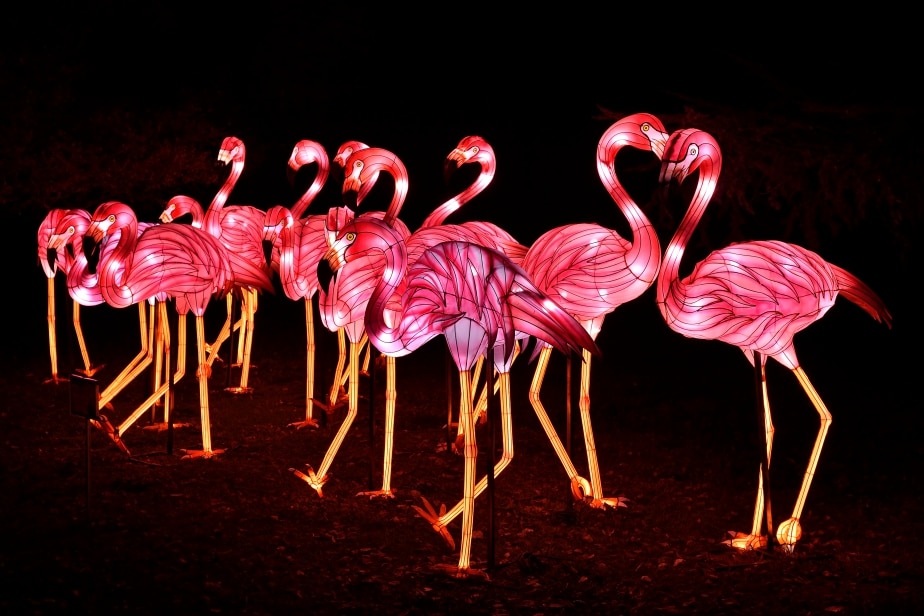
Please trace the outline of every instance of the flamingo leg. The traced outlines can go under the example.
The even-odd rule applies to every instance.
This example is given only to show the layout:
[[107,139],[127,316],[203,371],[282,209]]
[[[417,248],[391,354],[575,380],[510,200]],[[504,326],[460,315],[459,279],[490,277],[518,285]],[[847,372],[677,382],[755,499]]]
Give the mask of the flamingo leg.
[[[92,421],[93,425],[106,433],[123,452],[130,456],[129,450],[122,440],[122,435],[147,411],[162,397],[168,392],[168,384],[163,384],[158,388],[115,429],[104,414],[100,414],[100,421]],[[156,308],[152,306],[152,313],[156,312],[162,323],[166,324],[166,307],[164,302],[157,302]],[[162,336],[167,355],[169,355],[169,329],[164,327]],[[99,403],[99,411],[105,407],[102,398]],[[149,331],[157,329],[153,321]],[[147,363],[150,363],[152,354],[148,354]],[[144,322],[147,328],[147,321],[145,317]],[[146,303],[140,302],[142,307]],[[147,341],[147,335],[143,338]]]
[[337,332],[338,340],[338,362],[335,368],[334,376],[332,385],[327,402],[323,403],[319,401],[314,402],[328,413],[331,412],[341,404],[346,397],[343,392],[343,386],[350,373],[345,371],[347,353],[346,346],[346,334],[343,328],[338,328]]
[[251,393],[253,389],[248,386],[249,372],[251,365],[251,354],[255,315],[259,295],[255,289],[248,288],[242,290],[243,296],[242,304],[241,331],[239,335],[239,363],[241,367],[241,378],[239,387],[228,387],[225,391],[236,394]]
[[315,362],[316,347],[314,333],[314,323],[310,296],[304,299],[305,311],[306,333],[306,349],[307,363],[306,386],[306,407],[305,420],[288,424],[288,427],[294,427],[298,429],[306,427],[318,428],[318,422],[313,418]]
[[[110,384],[100,395],[99,408],[101,409],[108,405],[113,398],[151,364],[153,360],[152,343],[154,314],[153,307],[149,317],[146,302],[139,302],[139,320],[141,344],[141,349],[136,356]],[[148,320],[152,320],[150,326]]]
[[80,320],[80,304],[77,302],[73,302],[72,320],[84,366],[83,370],[77,370],[86,376],[91,376],[100,370],[102,366],[92,366],[89,356]]
[[792,553],[796,543],[801,537],[801,530],[800,519],[828,430],[832,422],[832,416],[805,373],[800,366],[796,366],[793,370],[801,385],[820,417],[820,426],[815,442],[791,518],[781,523],[777,530],[777,539],[783,549]]
[[393,457],[394,424],[395,414],[396,392],[395,367],[395,357],[385,356],[386,366],[386,407],[382,488],[377,491],[359,492],[361,496],[394,498],[394,493],[390,486],[392,461]]
[[[493,470],[494,478],[500,475],[510,463],[514,456],[510,387],[509,372],[498,373],[498,388],[500,392],[501,412],[501,428],[503,441],[501,458],[496,462]],[[454,548],[454,543],[448,532],[444,532],[447,525],[461,513],[463,513],[465,503],[463,499],[447,512],[443,512],[437,517],[432,516],[419,507],[414,506],[420,515],[430,522],[435,530],[441,534],[451,548]],[[488,484],[488,479],[486,475],[480,479],[474,489],[473,498],[477,497],[484,492]],[[432,507],[427,508],[432,512]]]
[[548,415],[540,398],[541,387],[544,381],[545,375],[553,348],[548,346],[543,348],[537,361],[537,365],[529,393],[530,401],[537,416],[563,466],[571,482],[571,490],[576,500],[583,500],[591,491],[591,483],[579,475]]
[[323,497],[322,488],[328,479],[327,471],[330,467],[343,441],[357,414],[358,400],[359,396],[358,389],[359,343],[350,343],[349,372],[349,401],[347,414],[325,455],[317,472],[316,473],[310,465],[306,465],[307,474],[295,469],[289,469],[297,476],[305,481],[317,491],[318,495]]
[[[211,458],[224,453],[224,449],[213,450],[211,441],[208,390],[208,383],[209,369],[206,348],[204,319],[203,315],[196,315],[197,353],[199,368],[197,372],[199,387],[202,450],[184,450],[183,459]],[[178,326],[179,351],[177,356],[185,358],[186,320],[186,315],[180,315]],[[181,362],[178,358],[178,371]]]
[[591,479],[592,498],[590,502],[591,506],[599,509],[626,507],[627,498],[623,497],[602,497],[602,483],[592,427],[590,412],[590,374],[592,357],[590,352],[585,348],[582,352],[583,357],[580,388],[579,407],[581,415],[584,438],[588,461],[588,467]]
[[463,425],[464,443],[464,457],[465,463],[464,470],[462,522],[460,553],[456,574],[457,577],[466,577],[472,573],[479,573],[470,567],[471,547],[473,532],[477,446],[474,425],[474,417],[471,390],[471,379],[469,370],[460,370],[460,389],[462,396],[460,407],[460,421]]
[[51,363],[51,377],[44,382],[48,383],[60,383],[66,380],[59,377],[58,372],[56,335],[56,320],[54,278],[47,278],[47,317],[49,344],[50,359]]
[[[768,539],[762,530],[765,514],[770,515],[766,505],[768,497],[765,484],[765,478],[762,465],[759,471],[758,488],[751,530],[750,534],[730,531],[731,538],[723,543],[742,550],[765,549],[768,544]],[[763,426],[765,431],[766,445],[766,467],[769,471],[772,454],[772,448],[774,429],[767,390],[765,363],[761,362],[759,370],[761,400],[763,409]],[[768,519],[768,525],[772,528],[772,521]]]

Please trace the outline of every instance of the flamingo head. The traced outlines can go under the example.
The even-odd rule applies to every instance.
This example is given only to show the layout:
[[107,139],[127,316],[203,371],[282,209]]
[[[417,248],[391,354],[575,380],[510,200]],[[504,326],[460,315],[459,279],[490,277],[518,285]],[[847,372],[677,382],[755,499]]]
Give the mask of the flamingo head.
[[218,161],[226,165],[233,162],[243,162],[245,155],[245,148],[243,143],[238,137],[229,136],[224,139],[218,154]]
[[84,236],[97,244],[102,241],[105,236],[115,234],[125,228],[137,228],[137,217],[128,205],[117,201],[111,201],[102,203],[95,211]]
[[326,180],[330,166],[330,162],[325,150],[318,142],[310,140],[301,140],[294,147],[288,161],[287,175],[291,184],[294,184],[295,177],[297,173],[302,166],[314,163],[318,164],[318,176]]
[[454,170],[468,163],[480,163],[483,169],[493,169],[495,162],[493,147],[483,138],[479,136],[473,135],[463,138],[453,150],[448,154],[444,163],[444,173],[447,179]]
[[339,148],[333,160],[341,169],[345,169],[347,161],[354,152],[360,150],[368,148],[369,146],[362,142],[354,140],[350,140],[343,143]]
[[193,218],[192,227],[201,228],[201,218],[203,211],[200,203],[195,199],[189,196],[183,195],[176,195],[169,200],[159,219],[163,223],[170,223],[187,214],[193,214]]
[[713,180],[718,176],[721,166],[721,152],[715,139],[707,132],[697,129],[684,129],[673,132],[665,146],[660,177],[660,182],[668,182],[672,179],[677,179],[680,184],[695,171],[699,169],[706,172]]

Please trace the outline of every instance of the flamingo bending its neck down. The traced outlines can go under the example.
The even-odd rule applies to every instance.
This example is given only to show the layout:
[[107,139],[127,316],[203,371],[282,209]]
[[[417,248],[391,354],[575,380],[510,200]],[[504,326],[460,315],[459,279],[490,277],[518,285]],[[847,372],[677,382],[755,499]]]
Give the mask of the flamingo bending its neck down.
[[[628,146],[652,152],[660,158],[668,136],[660,120],[646,112],[628,116],[616,122],[602,135],[597,148],[597,170],[602,183],[629,223],[632,238],[624,238],[615,231],[597,224],[569,224],[547,231],[532,244],[523,260],[523,266],[538,288],[552,297],[585,327],[594,340],[598,336],[605,317],[623,304],[637,298],[651,286],[657,276],[660,263],[660,245],[655,228],[622,186],[615,172],[616,156],[623,147]],[[530,392],[530,400],[572,483],[572,491],[576,499],[586,499],[595,508],[625,506],[625,498],[604,498],[590,415],[590,356],[586,351],[582,367],[579,403],[591,482],[579,476],[559,438],[540,399],[540,391],[552,349],[547,346],[540,354]]]
[[[38,260],[47,278],[47,315],[49,350],[51,365],[51,376],[46,382],[59,383],[68,379],[59,378],[56,333],[55,278],[59,271],[66,278],[74,263],[74,256],[66,241],[56,242],[56,230],[62,220],[66,220],[64,227],[81,236],[89,224],[90,214],[86,210],[56,208],[49,211],[38,228],[37,235]],[[80,320],[80,303],[73,300],[72,319],[84,367],[77,371],[87,376],[92,376],[101,366],[93,367],[90,360]],[[88,306],[104,303],[100,295]]]
[[224,450],[213,450],[211,444],[208,395],[208,367],[204,331],[204,314],[211,298],[227,296],[234,283],[231,262],[228,252],[213,235],[187,225],[152,225],[139,235],[137,218],[129,206],[116,200],[100,204],[94,213],[85,237],[99,244],[106,237],[111,237],[115,243],[112,249],[101,255],[98,266],[100,289],[107,304],[120,308],[157,298],[162,322],[166,323],[165,300],[172,299],[179,317],[177,371],[173,378],[160,386],[131,416],[137,418],[168,392],[171,381],[176,382],[185,374],[186,337],[186,315],[192,311],[196,320],[202,442],[202,450],[186,450],[186,458],[211,457],[219,454]]
[[[780,241],[752,241],[735,243],[713,252],[695,266],[691,274],[682,279],[679,275],[680,262],[688,242],[712,198],[721,169],[721,152],[715,139],[707,132],[696,129],[685,129],[672,134],[666,146],[662,164],[661,181],[676,179],[679,184],[698,170],[698,183],[685,215],[665,251],[656,288],[656,302],[666,323],[674,331],[686,337],[721,341],[740,348],[753,366],[758,353],[767,444],[766,465],[769,469],[774,432],[767,393],[765,368],[767,357],[771,357],[793,372],[818,414],[821,423],[792,515],[776,528],[776,541],[790,554],[801,537],[800,518],[832,417],[799,363],[793,341],[795,335],[825,315],[840,295],[861,307],[877,321],[891,327],[891,315],[878,295],[855,276],[805,248]],[[733,533],[727,544],[738,549],[753,549],[769,546],[768,538],[762,530],[765,507],[764,477],[761,471],[751,533]],[[772,533],[772,521],[767,510],[767,525]]]
[[[460,420],[463,425],[465,467],[462,505],[463,527],[459,561],[453,572],[462,577],[478,571],[470,567],[471,544],[476,491],[475,472],[476,447],[470,372],[478,358],[489,353],[502,380],[503,409],[509,409],[509,383],[506,379],[516,340],[521,335],[532,336],[551,344],[564,352],[599,351],[585,330],[556,304],[533,285],[524,271],[501,253],[474,243],[453,241],[440,243],[423,252],[408,268],[406,246],[400,235],[383,221],[369,220],[362,231],[348,224],[334,237],[329,238],[331,245],[327,258],[333,272],[353,261],[365,262],[376,254],[384,256],[385,265],[369,297],[365,323],[370,343],[389,358],[408,355],[436,336],[443,336],[459,373],[461,396]],[[405,280],[404,291],[399,297],[395,293]]]

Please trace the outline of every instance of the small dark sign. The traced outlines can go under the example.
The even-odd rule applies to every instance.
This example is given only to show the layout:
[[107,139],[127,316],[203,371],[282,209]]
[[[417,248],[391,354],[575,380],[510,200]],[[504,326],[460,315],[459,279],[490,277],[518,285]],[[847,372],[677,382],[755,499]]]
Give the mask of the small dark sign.
[[70,412],[75,415],[86,418],[88,420],[99,420],[98,406],[99,402],[99,384],[98,380],[74,373],[70,375]]

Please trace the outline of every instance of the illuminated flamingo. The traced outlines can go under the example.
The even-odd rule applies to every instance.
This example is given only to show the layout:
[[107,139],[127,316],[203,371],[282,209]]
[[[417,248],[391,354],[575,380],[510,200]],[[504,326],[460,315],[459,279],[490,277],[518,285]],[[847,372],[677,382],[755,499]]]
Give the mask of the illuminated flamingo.
[[[253,389],[248,386],[255,313],[257,309],[259,291],[264,290],[273,292],[271,264],[267,262],[263,249],[263,236],[266,211],[249,205],[225,205],[243,170],[245,155],[245,147],[241,139],[231,136],[224,139],[217,159],[224,164],[231,164],[231,172],[204,214],[196,200],[170,201],[160,217],[161,221],[167,223],[188,213],[193,215],[193,225],[201,228],[220,240],[226,248],[231,259],[235,292],[241,296],[242,314],[239,325],[241,332],[238,359],[241,369],[240,385],[226,389],[232,393],[249,393]],[[232,294],[228,298],[228,316],[216,340],[210,347],[209,366],[213,363],[222,342],[230,336],[232,316]]]
[[[50,210],[38,228],[37,237],[38,256],[39,262],[47,278],[47,316],[51,370],[51,376],[47,382],[58,383],[69,380],[58,377],[56,330],[55,277],[59,271],[66,277],[73,264],[73,254],[66,249],[63,242],[55,247],[50,246],[51,240],[60,221],[65,218],[74,217],[73,221],[69,220],[66,226],[74,225],[74,230],[81,226],[79,233],[82,235],[89,223],[90,215],[86,210],[54,208]],[[100,367],[92,367],[85,341],[80,320],[80,304],[73,301],[72,318],[84,367],[78,371],[91,377]],[[103,303],[101,295],[96,304]]]
[[[758,353],[767,444],[766,463],[769,469],[774,431],[766,386],[766,359],[772,357],[793,372],[820,417],[821,423],[792,515],[777,528],[776,540],[789,553],[801,536],[800,518],[832,416],[800,365],[793,343],[794,336],[826,314],[840,295],[861,307],[877,321],[891,327],[891,316],[883,302],[868,286],[853,275],[805,248],[780,241],[754,241],[735,243],[713,252],[693,267],[692,274],[679,279],[680,261],[690,238],[712,197],[721,169],[721,152],[715,140],[709,133],[695,129],[686,129],[672,134],[665,148],[661,173],[662,182],[677,179],[680,184],[695,171],[699,172],[697,186],[687,211],[666,249],[656,290],[656,300],[664,320],[672,330],[690,338],[723,341],[742,350],[753,367]],[[727,544],[738,549],[753,549],[768,546],[768,537],[762,533],[762,519],[764,515],[764,477],[761,471],[751,533],[733,533]]]
[[[621,185],[615,172],[616,156],[623,147],[630,146],[652,152],[660,158],[668,136],[659,120],[648,113],[638,113],[617,121],[602,135],[597,148],[597,170],[602,183],[628,221],[632,237],[624,238],[616,231],[597,224],[569,224],[547,231],[533,243],[523,260],[523,267],[540,290],[552,297],[584,326],[594,340],[598,336],[605,317],[621,305],[638,297],[650,287],[657,276],[660,264],[660,245],[656,231],[645,215]],[[530,392],[530,400],[572,483],[572,491],[576,499],[585,499],[595,508],[626,506],[623,498],[604,498],[590,415],[590,354],[585,351],[582,366],[579,404],[591,482],[579,476],[564,448],[541,402],[540,391],[552,349],[547,346],[540,355]]]
[[[368,300],[384,265],[384,259],[370,257],[352,263],[339,272],[327,288],[322,290],[320,303],[322,318],[328,328],[346,328],[351,341],[360,336],[365,337],[364,321]],[[393,153],[381,148],[365,148],[354,152],[347,164],[353,173],[344,181],[344,195],[360,193],[366,182],[384,172],[394,177],[396,189],[383,221],[396,220],[406,197],[407,174],[403,163]],[[402,228],[408,263],[412,263],[424,252],[436,244],[447,241],[486,242],[490,239],[462,225],[437,225],[421,229],[408,236]],[[382,489],[363,493],[370,496],[393,496],[390,485],[391,455],[391,438],[393,434],[395,392],[394,359],[386,357],[386,438]],[[298,471],[294,472],[319,491],[326,480],[326,474],[356,414],[358,406],[358,390],[351,387],[348,396],[349,412],[317,472],[309,466],[307,475]],[[348,222],[353,221],[361,230],[366,220],[379,220],[377,216],[361,215],[354,220],[348,208],[334,208],[328,222],[328,241],[339,234]],[[506,448],[498,472],[502,471],[513,454]],[[359,357],[356,349],[351,356],[351,366],[354,357]],[[499,248],[503,238],[491,247]],[[355,373],[351,370],[349,379],[353,381]],[[395,295],[399,296],[404,287],[400,287]]]
[[[137,218],[129,206],[116,200],[100,204],[94,213],[85,237],[99,245],[108,236],[115,244],[101,256],[98,264],[99,286],[108,305],[120,308],[157,298],[161,322],[166,323],[165,300],[172,299],[179,316],[177,370],[173,377],[159,387],[129,418],[134,421],[169,391],[171,380],[176,383],[185,373],[186,335],[186,315],[192,311],[196,320],[198,361],[197,377],[199,381],[202,450],[186,450],[186,458],[210,457],[220,454],[224,450],[213,450],[211,444],[207,379],[211,370],[207,362],[204,332],[204,312],[212,297],[225,297],[234,284],[231,262],[228,252],[213,235],[187,225],[152,225],[139,235]],[[126,421],[114,436],[119,438],[131,421]]]
[[[70,255],[71,264],[68,271],[67,280],[68,293],[76,306],[96,306],[106,302],[99,286],[97,273],[89,271],[87,259],[83,252],[83,240],[91,220],[91,214],[82,210],[71,210],[61,217],[56,227],[47,239],[47,251],[60,253],[65,252]],[[111,400],[154,361],[155,348],[155,313],[153,299],[150,303],[152,307],[149,318],[145,303],[139,302],[139,318],[141,345],[139,352],[100,394],[98,404],[100,409],[110,406]],[[115,242],[105,242],[98,252],[97,260],[111,249]],[[139,234],[153,223],[140,223],[138,227]],[[161,375],[158,362],[154,382],[159,384]],[[122,442],[115,438],[117,444],[127,452]]]
[[[476,445],[474,427],[471,370],[478,358],[489,353],[501,378],[502,406],[506,428],[510,429],[508,368],[513,356],[516,338],[522,334],[536,337],[566,352],[588,349],[599,352],[587,333],[579,324],[533,285],[524,271],[501,253],[470,242],[443,242],[425,251],[408,267],[406,247],[402,237],[381,220],[365,220],[360,224],[347,224],[333,237],[327,259],[335,273],[353,262],[365,263],[384,257],[385,263],[370,295],[366,315],[366,328],[370,343],[389,358],[407,355],[437,336],[443,336],[458,370],[462,395],[460,417],[463,427],[465,460],[462,535],[459,563],[454,569],[458,577],[480,572],[470,567],[470,557],[476,487],[475,476]],[[437,529],[445,538],[449,533],[441,526]],[[405,289],[400,296],[396,293],[400,285]]]
[[[359,359],[361,348],[367,340],[364,323],[364,314],[368,298],[379,274],[374,263],[369,262],[363,267],[357,268],[356,275],[334,280],[327,288],[322,283],[319,294],[319,309],[323,325],[330,331],[344,331],[349,341],[348,404],[347,414],[327,451],[316,473],[309,465],[306,473],[292,469],[295,474],[306,481],[322,496],[322,487],[327,480],[327,471],[332,463],[358,411],[358,399]],[[343,192],[355,196],[360,194],[363,183],[375,181],[382,169],[393,175],[395,188],[392,199],[386,212],[365,212],[356,218],[364,220],[380,220],[394,229],[399,237],[406,238],[411,234],[406,226],[397,216],[405,199],[408,183],[406,168],[394,154],[384,149],[368,147],[354,152],[349,161],[350,174],[343,182]],[[331,212],[336,212],[347,219],[352,219],[354,215],[351,208],[333,208]],[[391,490],[386,488],[380,494],[391,497]],[[387,366],[390,375],[394,367]],[[392,361],[386,358],[386,364]],[[335,384],[340,380],[335,377]]]

